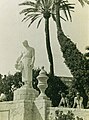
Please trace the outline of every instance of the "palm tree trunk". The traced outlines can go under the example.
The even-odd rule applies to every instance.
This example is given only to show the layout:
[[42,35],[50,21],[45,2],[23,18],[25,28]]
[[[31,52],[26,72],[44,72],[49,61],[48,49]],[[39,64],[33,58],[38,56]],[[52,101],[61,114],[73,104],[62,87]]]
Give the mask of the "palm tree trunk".
[[45,21],[45,29],[46,41],[46,45],[47,49],[48,57],[50,64],[50,75],[53,75],[54,77],[54,70],[53,61],[53,57],[51,49],[50,41],[49,28],[49,18],[46,18]]

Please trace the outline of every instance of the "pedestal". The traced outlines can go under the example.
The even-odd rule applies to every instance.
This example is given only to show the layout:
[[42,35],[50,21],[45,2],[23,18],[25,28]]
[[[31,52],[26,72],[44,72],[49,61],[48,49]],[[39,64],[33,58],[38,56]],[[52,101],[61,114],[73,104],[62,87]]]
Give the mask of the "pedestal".
[[[49,99],[43,98],[39,96],[40,97],[36,98],[35,103],[35,105],[40,114],[40,116],[41,116],[39,120],[47,120],[47,116],[48,112],[47,114],[47,108],[51,106],[51,101]],[[38,119],[37,118],[37,120],[38,120]]]
[[13,100],[15,107],[13,107],[12,111],[11,109],[11,113],[12,115],[11,120],[34,120],[34,116],[33,118],[34,114],[33,116],[34,110],[34,101],[38,94],[38,93],[35,89],[31,88],[27,85],[25,85],[20,88],[14,91],[14,102]]
[[30,100],[34,101],[37,96],[38,93],[35,89],[31,88],[27,85],[23,85],[22,87],[14,91],[14,101],[19,100]]

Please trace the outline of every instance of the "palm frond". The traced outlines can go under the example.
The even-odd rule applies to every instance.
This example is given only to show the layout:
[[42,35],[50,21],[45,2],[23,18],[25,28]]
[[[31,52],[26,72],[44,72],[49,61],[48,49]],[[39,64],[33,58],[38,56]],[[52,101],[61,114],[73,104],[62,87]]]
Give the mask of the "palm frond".
[[54,0],[48,0],[47,8],[48,6],[48,8],[52,7],[53,1]]
[[25,22],[34,17],[34,14],[30,14],[28,15],[22,19],[22,23],[24,20]]
[[55,13],[55,4],[53,4],[51,9],[52,13]]
[[52,17],[55,22],[56,20],[56,18],[54,14],[52,14]]
[[85,3],[89,4],[89,1],[87,0],[78,0],[83,7],[85,4]]
[[61,11],[62,9],[67,20],[71,19],[69,20],[72,21],[71,11],[74,9],[74,5],[76,4],[71,4],[67,2],[69,1],[62,1],[60,7]]
[[44,6],[45,4],[45,0],[38,0],[40,3],[41,4]]
[[42,6],[41,0],[36,0],[36,3],[35,8],[37,8],[39,10],[43,9],[43,4]]
[[39,18],[40,14],[38,15],[37,13],[35,16],[34,14],[34,18],[33,16],[30,23],[28,26],[29,28],[35,20]]
[[70,20],[71,22],[72,20],[72,18],[69,7],[68,6],[67,4],[66,6],[68,13]]
[[20,13],[21,14],[25,13],[36,12],[38,10],[34,8],[25,8],[27,9],[23,9]]
[[84,0],[85,3],[89,4],[89,0]]
[[65,21],[67,20],[61,16],[60,17],[61,19]]
[[37,28],[38,28],[43,18],[43,17],[38,21]]
[[29,5],[33,7],[35,7],[35,3],[30,1],[27,1],[19,4],[20,6],[23,5]]
[[67,20],[69,20],[67,13],[66,8],[63,2],[62,4],[62,9]]
[[32,16],[28,15],[22,19],[22,22],[25,21],[29,20],[31,17]]

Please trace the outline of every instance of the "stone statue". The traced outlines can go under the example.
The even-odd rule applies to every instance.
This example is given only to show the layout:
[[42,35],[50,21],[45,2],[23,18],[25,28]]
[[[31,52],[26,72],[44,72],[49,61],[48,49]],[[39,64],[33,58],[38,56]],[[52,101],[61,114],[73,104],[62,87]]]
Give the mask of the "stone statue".
[[27,40],[26,39],[23,43],[24,48],[25,46],[25,51],[22,53],[21,54],[18,58],[16,62],[15,67],[16,69],[21,71],[22,73],[22,82],[23,82],[31,87],[32,87],[32,69],[34,65],[35,57],[35,52],[34,48],[30,47]]

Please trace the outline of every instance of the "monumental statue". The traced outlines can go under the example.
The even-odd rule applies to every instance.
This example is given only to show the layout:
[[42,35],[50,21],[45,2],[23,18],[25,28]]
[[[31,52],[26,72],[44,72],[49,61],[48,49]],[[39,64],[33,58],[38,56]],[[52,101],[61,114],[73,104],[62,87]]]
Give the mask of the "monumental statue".
[[22,83],[23,81],[25,85],[29,85],[30,89],[32,86],[32,69],[34,65],[35,57],[35,52],[34,48],[30,47],[27,40],[26,39],[23,43],[24,48],[25,46],[25,51],[21,53],[21,54],[18,58],[16,62],[15,67],[16,69],[21,71],[22,73]]

